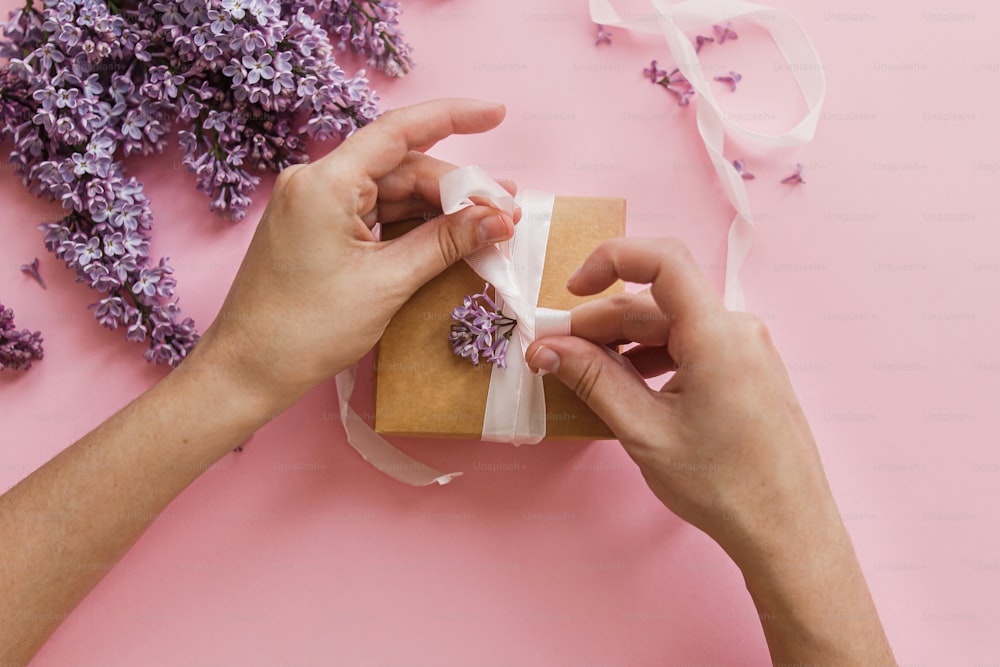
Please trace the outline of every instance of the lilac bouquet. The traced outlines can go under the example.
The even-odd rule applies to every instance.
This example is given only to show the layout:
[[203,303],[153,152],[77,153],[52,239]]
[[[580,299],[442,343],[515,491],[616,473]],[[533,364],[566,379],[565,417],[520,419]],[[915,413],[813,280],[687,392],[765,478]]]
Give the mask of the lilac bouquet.
[[335,60],[336,52],[349,49],[366,57],[368,65],[398,77],[413,67],[409,48],[398,29],[399,4],[393,0],[28,0],[6,22],[0,53],[9,63],[0,74],[0,132],[14,140],[10,158],[32,193],[61,203],[67,214],[58,222],[41,225],[45,246],[102,296],[91,306],[101,326],[124,329],[129,340],[147,343],[146,360],[177,366],[199,339],[193,320],[181,316],[168,257],[154,260],[149,252],[153,217],[142,184],[125,172],[123,157],[161,153],[175,129],[185,165],[217,214],[234,221],[244,218],[259,180],[253,172],[283,168],[307,160],[305,144],[308,139],[344,138],[378,116],[378,100],[362,70],[349,77]]

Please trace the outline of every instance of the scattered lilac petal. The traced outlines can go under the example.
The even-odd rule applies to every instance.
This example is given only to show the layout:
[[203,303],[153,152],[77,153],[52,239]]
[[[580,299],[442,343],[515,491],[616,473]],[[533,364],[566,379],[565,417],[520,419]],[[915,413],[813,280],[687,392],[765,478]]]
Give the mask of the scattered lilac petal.
[[698,34],[695,38],[695,47],[696,53],[700,53],[701,50],[705,44],[710,43],[715,43],[715,38],[703,36]]

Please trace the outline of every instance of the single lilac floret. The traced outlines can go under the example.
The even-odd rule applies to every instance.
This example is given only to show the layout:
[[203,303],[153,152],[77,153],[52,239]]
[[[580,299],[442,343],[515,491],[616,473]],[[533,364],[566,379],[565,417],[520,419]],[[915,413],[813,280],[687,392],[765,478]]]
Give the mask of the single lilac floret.
[[715,42],[714,38],[700,35],[695,36],[695,47],[696,53],[700,53],[701,50],[705,44]]
[[751,180],[755,179],[755,175],[747,171],[744,160],[742,159],[737,159],[732,162],[734,168],[743,180]]
[[36,257],[28,264],[21,265],[20,270],[33,278],[43,289],[47,289],[46,284],[40,274],[39,269],[40,260]]
[[481,359],[506,369],[506,354],[513,331],[517,321],[504,315],[493,300],[488,295],[488,282],[481,293],[465,296],[462,305],[455,308],[450,318],[457,323],[450,325],[449,340],[454,354],[470,360],[473,365],[478,365]]
[[610,44],[612,43],[612,33],[602,25],[598,23],[595,42],[595,46],[598,46],[603,43]]
[[730,21],[724,25],[713,25],[713,30],[716,36],[718,44],[722,45],[725,41],[738,39],[738,35],[732,28],[732,22]]
[[742,80],[742,76],[738,73],[734,71],[730,71],[728,76],[718,76],[714,77],[715,80],[729,85],[732,92],[735,92],[737,87],[737,83]]
[[802,174],[803,174],[803,166],[801,163],[797,163],[795,173],[781,180],[781,183],[791,185],[805,184]]

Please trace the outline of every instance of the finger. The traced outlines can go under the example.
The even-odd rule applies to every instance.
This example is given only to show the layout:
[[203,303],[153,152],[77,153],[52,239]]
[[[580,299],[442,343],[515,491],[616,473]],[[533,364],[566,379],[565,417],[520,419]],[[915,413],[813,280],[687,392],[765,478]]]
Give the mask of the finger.
[[618,355],[589,341],[571,336],[552,336],[536,340],[527,348],[525,356],[531,370],[543,370],[553,374],[576,393],[609,427],[621,439],[628,439],[636,433],[636,425],[642,421],[642,416],[658,409],[653,392],[631,366]]
[[569,280],[567,286],[572,293],[579,295],[596,294],[620,279],[630,282],[651,284],[650,292],[662,313],[672,320],[695,320],[724,310],[722,302],[712,286],[685,246],[675,239],[616,238],[604,242],[590,255],[583,265]]
[[473,206],[449,215],[442,215],[430,220],[388,243],[384,250],[387,255],[390,269],[396,272],[401,283],[407,285],[412,292],[462,258],[491,243],[509,239],[514,234],[514,220],[505,212],[485,206]]
[[[410,151],[402,163],[378,181],[378,200],[383,201],[395,201],[413,198],[419,198],[438,208],[441,206],[439,182],[442,176],[456,169],[455,165],[426,155],[416,151]],[[516,194],[517,190],[516,182],[505,179],[496,179],[510,194]]]
[[497,126],[504,119],[505,111],[504,105],[470,99],[441,99],[389,111],[372,123],[360,129],[347,139],[335,150],[317,161],[318,165],[342,164],[350,173],[363,174],[376,181],[389,173],[402,162],[410,150],[426,150],[437,142],[453,134],[467,134],[484,132]]
[[361,217],[370,230],[375,223],[390,224],[401,221],[408,221],[413,219],[428,220],[441,214],[440,209],[420,199],[412,199],[403,201],[385,202],[378,202],[373,210]]
[[659,376],[677,369],[674,361],[671,357],[665,345],[656,346],[650,345],[639,345],[626,350],[622,355],[631,362],[633,366],[642,377],[647,379]]
[[571,333],[575,336],[585,338],[598,343],[607,344],[626,342],[637,342],[650,345],[664,345],[668,337],[670,320],[660,309],[647,289],[640,293],[623,293],[587,302],[573,308],[571,312]]
[[[442,215],[440,209],[420,199],[412,199],[407,201],[391,202],[378,202],[375,209],[361,217],[370,230],[375,223],[390,224],[397,222],[418,219],[424,222]],[[521,218],[521,209],[515,205],[514,214],[515,225]],[[477,205],[494,207],[488,201],[472,198]]]

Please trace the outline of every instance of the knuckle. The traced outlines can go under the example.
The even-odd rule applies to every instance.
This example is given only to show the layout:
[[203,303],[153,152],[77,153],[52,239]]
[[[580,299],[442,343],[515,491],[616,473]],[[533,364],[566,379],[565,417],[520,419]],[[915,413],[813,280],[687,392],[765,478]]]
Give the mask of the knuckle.
[[588,402],[595,388],[599,382],[602,370],[603,361],[599,359],[591,353],[582,360],[582,365],[580,373],[574,385],[573,390],[578,397],[585,402]]
[[614,294],[609,297],[609,303],[615,311],[620,311],[627,313],[631,311],[636,304],[636,295],[632,293],[624,292]]
[[305,184],[304,173],[305,165],[298,164],[296,165],[291,165],[282,170],[278,175],[275,186],[277,190],[293,194],[301,190]]
[[460,260],[463,256],[463,248],[456,225],[451,222],[446,223],[442,220],[438,227],[437,231],[439,250],[441,254],[443,264],[449,266]]

